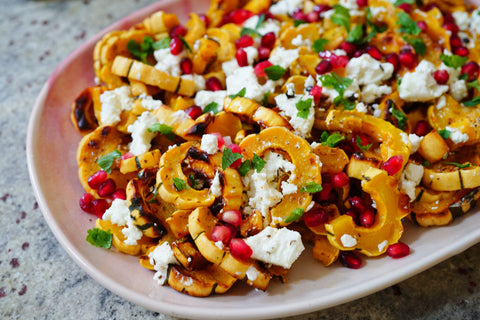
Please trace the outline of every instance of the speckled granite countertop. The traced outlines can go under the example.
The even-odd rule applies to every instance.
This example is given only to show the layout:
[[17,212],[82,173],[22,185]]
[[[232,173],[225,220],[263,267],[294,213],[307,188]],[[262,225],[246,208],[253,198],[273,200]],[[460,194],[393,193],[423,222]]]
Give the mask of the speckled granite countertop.
[[[171,317],[146,310],[117,296],[101,286],[78,267],[62,248],[49,229],[36,203],[28,177],[25,150],[26,130],[29,116],[36,97],[44,83],[58,64],[77,47],[106,26],[132,12],[154,2],[150,0],[81,1],[41,0],[34,1],[20,0],[0,0],[0,64],[1,68],[0,87],[0,147],[2,151],[0,192],[0,319],[176,319]],[[359,300],[315,313],[298,316],[292,319],[480,319],[480,244],[472,248],[404,282]]]

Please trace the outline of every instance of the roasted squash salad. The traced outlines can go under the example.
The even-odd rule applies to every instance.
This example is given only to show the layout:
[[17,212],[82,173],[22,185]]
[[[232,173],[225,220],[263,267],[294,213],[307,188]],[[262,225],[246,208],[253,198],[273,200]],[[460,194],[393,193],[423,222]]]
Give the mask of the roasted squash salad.
[[157,282],[196,297],[226,292],[239,280],[264,291],[273,277],[285,282],[289,270],[308,245],[320,265],[328,266],[336,262],[351,268],[360,268],[363,259],[385,254],[397,259],[409,254],[409,246],[401,241],[406,219],[423,227],[444,226],[474,207],[480,193],[480,93],[479,74],[480,52],[480,10],[459,0],[440,1],[420,0],[281,0],[277,1],[213,0],[206,14],[191,14],[183,25],[176,15],[158,11],[128,30],[108,32],[94,49],[94,67],[97,85],[84,90],[74,102],[70,118],[82,136],[77,155],[79,181],[85,190],[79,207],[99,217],[86,239],[92,244],[137,256],[142,267],[152,270]]

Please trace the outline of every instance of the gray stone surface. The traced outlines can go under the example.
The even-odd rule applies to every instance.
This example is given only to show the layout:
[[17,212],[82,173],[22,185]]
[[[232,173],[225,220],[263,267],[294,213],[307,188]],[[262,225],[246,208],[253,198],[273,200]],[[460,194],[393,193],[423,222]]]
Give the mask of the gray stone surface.
[[[25,150],[26,129],[29,115],[35,99],[43,84],[59,63],[78,46],[106,26],[135,10],[154,2],[150,0],[81,1],[39,0],[35,1],[17,0],[0,0],[0,149],[2,153],[0,187],[0,319],[176,319],[169,316],[156,313],[135,305],[117,296],[98,284],[73,262],[59,244],[47,226],[36,203],[28,177]],[[412,278],[392,287],[358,300],[319,312],[294,317],[290,319],[480,319],[480,244]]]

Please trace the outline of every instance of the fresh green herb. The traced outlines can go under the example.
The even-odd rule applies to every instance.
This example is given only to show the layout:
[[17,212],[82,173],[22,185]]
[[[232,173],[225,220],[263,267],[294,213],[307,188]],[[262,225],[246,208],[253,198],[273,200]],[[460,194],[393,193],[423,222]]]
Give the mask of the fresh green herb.
[[326,146],[333,148],[334,147],[340,142],[346,138],[340,134],[336,132],[333,133],[329,135],[327,131],[324,131],[321,135],[320,140],[321,138],[321,145]]
[[242,155],[238,153],[233,153],[231,149],[227,148],[224,148],[222,156],[222,169],[224,170],[229,167],[237,160],[242,158]]
[[334,99],[334,104],[336,99],[337,100],[339,101],[337,102],[343,105],[345,110],[351,110],[355,109],[356,105],[356,104],[348,99],[342,98],[340,98],[339,96]]
[[149,36],[145,36],[142,43],[138,43],[132,39],[127,43],[127,49],[135,58],[140,60],[144,63],[147,63],[147,59],[149,54],[153,53],[154,50],[164,49],[169,47],[171,39],[168,36],[156,42],[154,42],[153,38]]
[[406,115],[401,111],[397,109],[393,108],[392,108],[391,112],[393,116],[397,119],[398,124],[398,128],[402,129],[403,130],[408,119]]
[[463,102],[462,104],[467,107],[472,107],[476,106],[480,104],[480,96],[478,96],[473,99],[468,101]]
[[306,24],[307,22],[303,20],[296,20],[295,18],[294,23],[294,27],[298,27],[299,25]]
[[457,69],[461,67],[467,62],[468,58],[469,57],[463,57],[455,54],[449,55],[442,53],[440,56],[441,61],[447,66],[452,68]]
[[446,129],[441,129],[443,130],[439,130],[438,132],[443,139],[446,140],[450,137],[451,132],[450,131]]
[[430,162],[425,160],[426,161],[423,161],[422,165],[426,167],[430,167],[431,163]]
[[397,0],[394,4],[394,6],[398,7],[400,5],[405,3],[409,4],[413,4],[415,0]]
[[265,20],[265,14],[261,14],[260,13],[259,18],[255,27],[256,30],[258,30],[261,26]]
[[268,92],[264,94],[263,99],[263,105],[265,106],[269,106],[269,101],[268,101],[270,93],[271,92]]
[[321,185],[315,182],[309,182],[305,184],[300,188],[301,193],[305,192],[310,193],[316,193],[322,191],[323,189]]
[[218,103],[217,103],[213,101],[204,107],[203,111],[204,115],[206,113],[212,112],[213,114],[217,114],[219,112],[218,109]]
[[195,178],[193,174],[190,174],[188,178],[189,178],[190,184],[191,184],[193,189],[195,189],[197,186],[197,180],[196,182]]
[[372,146],[374,144],[363,145],[363,142],[361,138],[357,135],[356,138],[356,144],[360,149],[364,151],[368,151]]
[[274,80],[274,81],[278,80],[285,74],[286,70],[280,66],[276,65],[272,65],[264,69],[265,72],[269,79]]
[[340,5],[336,5],[332,8],[334,8],[334,12],[332,16],[331,17],[331,21],[336,24],[339,25],[343,26],[348,32],[350,29],[350,14],[348,9]]
[[246,89],[245,87],[241,89],[238,93],[231,95],[228,96],[230,97],[228,98],[233,99],[237,97],[244,97],[246,93]]
[[403,11],[402,11],[398,13],[397,14],[397,19],[398,17],[397,23],[400,27],[399,31],[405,33],[411,34],[416,36],[420,34],[422,30],[419,28],[414,20],[412,20],[409,14]]
[[333,73],[323,75],[319,78],[322,85],[324,87],[332,88],[337,91],[339,95],[333,99],[333,103],[337,106],[341,103],[346,110],[352,110],[355,106],[355,104],[349,100],[343,97],[345,90],[353,83],[353,79],[345,78],[338,76],[335,72],[331,72]]
[[286,223],[291,223],[297,221],[302,217],[304,212],[302,208],[295,208],[284,221]]
[[457,167],[461,169],[466,168],[471,166],[471,164],[470,163],[460,164],[462,163],[452,162],[442,162],[445,164],[452,165]]
[[170,140],[172,141],[175,140],[175,135],[173,131],[173,128],[164,124],[158,123],[156,123],[152,125],[148,128],[149,133],[150,132],[156,132],[160,133],[164,135]]
[[157,203],[157,196],[159,188],[155,187],[154,191],[151,198],[146,202],[150,203]]
[[310,107],[311,109],[313,99],[311,98],[305,100],[301,99],[296,103],[296,107],[298,111],[297,114],[298,117],[305,119],[307,119],[310,112]]
[[190,189],[190,188],[187,183],[187,182],[179,178],[175,178],[177,177],[173,178],[173,182],[175,187],[178,191],[187,190],[185,189]]
[[106,231],[104,231],[98,228],[94,228],[87,230],[88,236],[87,234],[86,241],[95,246],[107,249],[110,249],[112,244],[112,238],[113,238],[112,234],[110,230]]
[[327,39],[317,39],[313,41],[312,48],[314,51],[315,52],[317,53],[325,51],[325,45],[330,41]]
[[168,36],[167,36],[157,41],[152,44],[152,47],[154,50],[165,49],[170,47],[171,38]]
[[252,165],[253,168],[258,172],[260,172],[262,170],[266,163],[266,161],[264,160],[255,153],[251,161]]
[[461,74],[458,78],[460,80],[467,80],[469,76],[468,74],[464,73],[465,74]]
[[480,85],[478,80],[474,80],[476,81],[469,82],[466,84],[468,88],[474,88],[478,91],[480,92]]
[[250,160],[245,160],[247,161],[243,161],[239,167],[237,169],[240,174],[240,175],[244,177],[252,168],[252,164]]
[[185,48],[190,52],[192,52],[192,49],[191,48],[184,38],[180,35],[178,35],[178,36],[184,45]]
[[102,169],[108,173],[111,173],[111,168],[115,160],[115,159],[119,159],[121,156],[121,154],[119,150],[115,150],[100,158],[97,162],[97,163],[100,167]]
[[357,45],[361,45],[361,44],[365,43],[365,39],[363,37],[363,26],[361,25],[356,25],[350,31],[346,39],[347,42],[353,43]]
[[397,88],[397,92],[400,85],[401,85],[402,79],[401,77],[397,75],[396,86]]
[[404,35],[403,38],[403,39],[408,43],[414,48],[415,52],[423,56],[425,54],[426,50],[426,46],[422,39],[418,37],[408,36]]
[[247,35],[252,37],[261,36],[261,34],[255,29],[250,28],[246,27],[243,27],[240,33],[240,37],[241,36]]

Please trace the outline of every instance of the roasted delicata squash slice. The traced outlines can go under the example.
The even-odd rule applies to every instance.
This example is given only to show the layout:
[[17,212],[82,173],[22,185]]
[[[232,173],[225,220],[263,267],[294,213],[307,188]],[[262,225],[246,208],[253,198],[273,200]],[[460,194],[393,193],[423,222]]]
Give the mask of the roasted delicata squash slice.
[[138,156],[134,156],[126,159],[122,159],[120,162],[120,172],[123,173],[135,172],[143,169],[150,168],[158,167],[159,162],[161,155],[160,150],[154,149]]
[[212,116],[210,113],[206,113],[194,120],[189,117],[184,111],[180,110],[176,111],[166,106],[162,106],[156,110],[152,113],[158,118],[160,123],[164,124],[172,128],[174,133],[178,136],[185,140],[197,140],[201,139],[201,136],[205,133],[206,129],[212,120]]
[[72,107],[71,120],[74,125],[79,133],[83,135],[92,131],[98,127],[98,121],[95,112],[95,110],[99,108],[100,100],[100,96],[106,88],[99,86],[86,88],[75,100]]
[[452,191],[466,189],[476,188],[480,186],[480,166],[469,166],[465,168],[461,168],[451,165],[445,165],[440,163],[439,165],[431,168],[425,168],[424,175],[422,181],[424,185],[434,190],[441,191]]

